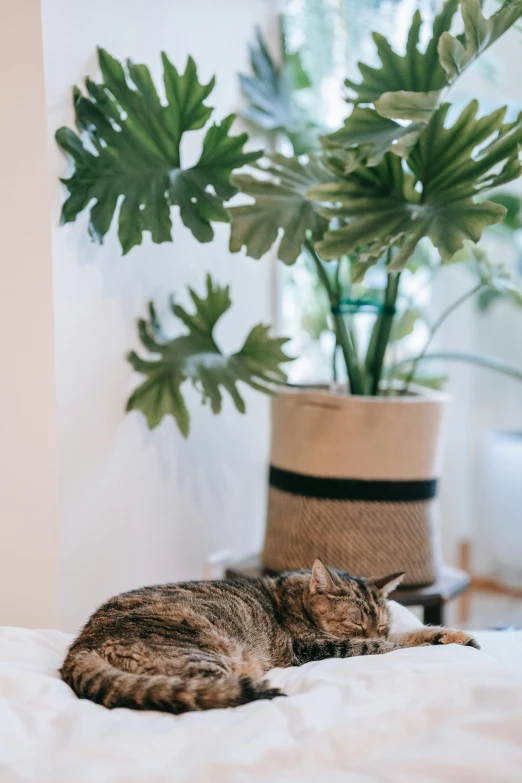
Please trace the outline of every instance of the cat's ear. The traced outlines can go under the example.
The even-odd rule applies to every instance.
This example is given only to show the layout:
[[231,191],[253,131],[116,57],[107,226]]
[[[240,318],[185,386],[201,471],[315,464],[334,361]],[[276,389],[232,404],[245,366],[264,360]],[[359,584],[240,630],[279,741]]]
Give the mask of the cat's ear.
[[337,592],[337,587],[333,577],[328,568],[324,565],[320,559],[316,559],[313,565],[310,586],[310,594],[323,593],[333,593]]
[[385,598],[396,589],[403,579],[405,575],[405,572],[399,572],[393,574],[368,580],[369,583],[377,587]]

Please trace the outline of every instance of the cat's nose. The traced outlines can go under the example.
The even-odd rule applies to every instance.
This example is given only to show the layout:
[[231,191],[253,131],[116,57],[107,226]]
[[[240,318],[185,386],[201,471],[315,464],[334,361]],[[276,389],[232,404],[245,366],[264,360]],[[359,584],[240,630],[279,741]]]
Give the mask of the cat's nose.
[[365,636],[368,638],[379,638],[379,634],[376,628],[368,628],[366,629],[365,630]]

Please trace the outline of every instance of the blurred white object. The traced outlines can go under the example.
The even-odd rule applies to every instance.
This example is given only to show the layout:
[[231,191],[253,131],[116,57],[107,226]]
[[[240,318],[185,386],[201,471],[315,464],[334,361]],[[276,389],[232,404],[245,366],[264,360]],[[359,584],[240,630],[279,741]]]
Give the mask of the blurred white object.
[[203,579],[208,580],[223,579],[225,574],[225,570],[227,566],[231,561],[232,557],[232,552],[228,548],[209,554],[204,563],[203,570]]
[[489,431],[483,436],[481,448],[481,478],[482,510],[491,558],[494,564],[496,576],[506,583],[518,586],[522,585],[522,432]]

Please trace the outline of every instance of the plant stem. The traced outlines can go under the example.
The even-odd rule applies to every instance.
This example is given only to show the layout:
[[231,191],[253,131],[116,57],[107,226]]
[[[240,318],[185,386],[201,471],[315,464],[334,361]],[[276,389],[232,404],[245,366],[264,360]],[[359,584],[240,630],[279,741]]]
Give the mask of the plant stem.
[[[375,329],[375,338],[369,370],[371,375],[371,381],[370,394],[375,397],[379,392],[379,385],[381,380],[386,350],[389,342],[393,321],[395,314],[395,306],[398,293],[400,278],[400,273],[389,273],[384,296],[383,310],[378,317]],[[391,255],[390,250],[388,250],[388,263],[391,261]]]
[[419,362],[423,360],[430,346],[435,335],[441,326],[449,316],[465,302],[477,293],[484,286],[483,282],[479,282],[474,287],[463,294],[445,309],[431,327],[429,335],[422,351],[416,358],[412,360],[412,367],[406,379],[402,391],[402,395],[407,394],[410,386],[414,378]]
[[339,304],[339,296],[333,289],[322,261],[316,252],[310,240],[306,239],[304,243],[305,247],[315,264],[319,278],[323,285],[329,298],[332,309],[332,314],[336,329],[337,341],[341,348],[345,362],[350,386],[350,390],[352,394],[364,394],[363,380],[357,357],[344,317],[336,311]]
[[[522,369],[494,357],[472,354],[462,352],[440,351],[442,352],[431,353],[423,356],[422,360],[427,361],[432,360],[455,361],[473,364],[480,367],[498,372],[522,382]],[[404,359],[395,364],[393,368],[394,370],[412,361],[411,359]]]

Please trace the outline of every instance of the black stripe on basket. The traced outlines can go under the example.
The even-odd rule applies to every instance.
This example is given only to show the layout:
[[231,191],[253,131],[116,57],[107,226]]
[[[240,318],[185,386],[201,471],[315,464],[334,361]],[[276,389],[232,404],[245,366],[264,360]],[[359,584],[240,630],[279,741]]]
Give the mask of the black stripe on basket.
[[315,498],[343,500],[385,502],[395,502],[422,501],[432,499],[436,496],[437,488],[437,480],[421,480],[399,481],[349,479],[335,478],[322,478],[293,472],[270,466],[269,481],[270,485],[288,493]]

